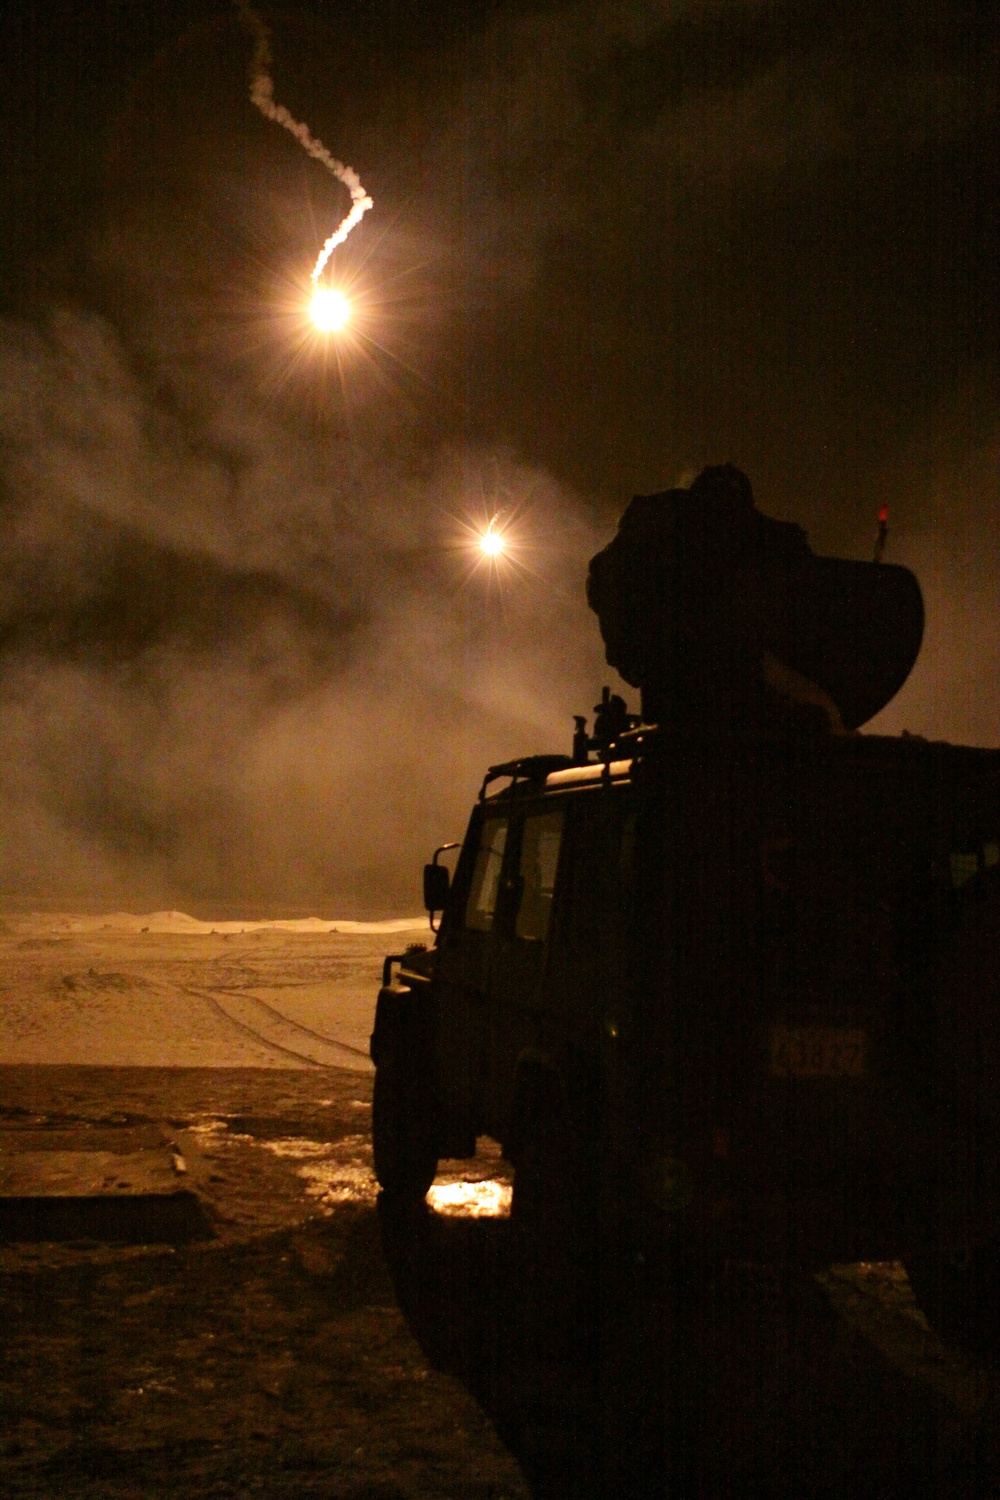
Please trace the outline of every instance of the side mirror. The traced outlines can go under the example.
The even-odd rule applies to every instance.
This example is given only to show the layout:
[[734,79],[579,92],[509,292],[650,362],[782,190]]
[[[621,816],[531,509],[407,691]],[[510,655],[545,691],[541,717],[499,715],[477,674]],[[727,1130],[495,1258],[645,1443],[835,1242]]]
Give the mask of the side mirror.
[[448,868],[435,862],[424,865],[423,878],[424,906],[430,914],[443,910],[446,905],[450,887],[450,878]]
[[434,920],[434,913],[443,912],[447,903],[450,887],[450,878],[448,869],[438,864],[439,857],[443,853],[459,847],[457,843],[449,842],[436,849],[431,863],[425,865],[423,881],[424,903],[429,915],[431,930],[437,932]]

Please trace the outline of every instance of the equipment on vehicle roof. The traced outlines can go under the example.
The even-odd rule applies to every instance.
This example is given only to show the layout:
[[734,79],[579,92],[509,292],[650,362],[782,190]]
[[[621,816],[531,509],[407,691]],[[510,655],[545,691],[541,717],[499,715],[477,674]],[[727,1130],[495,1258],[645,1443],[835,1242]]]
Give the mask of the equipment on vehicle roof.
[[613,541],[590,561],[587,600],[598,615],[609,664],[641,692],[644,721],[738,731],[784,726],[853,731],[876,714],[900,689],[916,660],[923,633],[924,613],[919,584],[908,568],[815,555],[801,527],[767,517],[755,508],[750,480],[731,464],[704,469],[690,487],[632,499]]

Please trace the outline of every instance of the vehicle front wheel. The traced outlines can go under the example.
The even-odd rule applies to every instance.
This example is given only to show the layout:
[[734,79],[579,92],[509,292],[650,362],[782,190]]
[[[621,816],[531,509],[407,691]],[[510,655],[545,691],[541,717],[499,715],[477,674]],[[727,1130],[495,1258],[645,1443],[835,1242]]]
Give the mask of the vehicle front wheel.
[[372,1135],[375,1176],[384,1192],[399,1202],[423,1200],[436,1174],[438,1157],[430,1066],[430,1041],[413,1010],[412,997],[407,993],[381,992],[372,1053],[376,1065],[372,1106]]

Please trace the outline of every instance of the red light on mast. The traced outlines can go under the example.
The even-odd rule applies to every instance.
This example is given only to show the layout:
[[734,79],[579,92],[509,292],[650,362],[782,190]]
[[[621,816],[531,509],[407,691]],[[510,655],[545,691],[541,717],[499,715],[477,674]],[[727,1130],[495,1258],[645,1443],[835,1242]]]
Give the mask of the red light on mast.
[[877,531],[873,561],[877,564],[882,562],[884,553],[888,530],[888,504],[883,504],[878,511],[877,524]]

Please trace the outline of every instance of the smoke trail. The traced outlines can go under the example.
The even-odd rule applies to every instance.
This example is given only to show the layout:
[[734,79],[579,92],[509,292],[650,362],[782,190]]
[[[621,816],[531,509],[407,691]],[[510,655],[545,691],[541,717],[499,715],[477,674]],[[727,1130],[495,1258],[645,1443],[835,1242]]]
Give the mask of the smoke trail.
[[260,15],[249,5],[248,0],[235,0],[241,18],[254,40],[254,51],[250,67],[251,101],[267,118],[279,124],[294,136],[311,157],[319,161],[348,189],[353,203],[350,211],[337,228],[325,241],[312,272],[312,281],[318,281],[334,249],[345,240],[373,203],[354,169],[333,157],[322,142],[313,136],[305,124],[295,120],[286,107],[275,102],[273,81],[270,75],[272,60],[269,30]]

